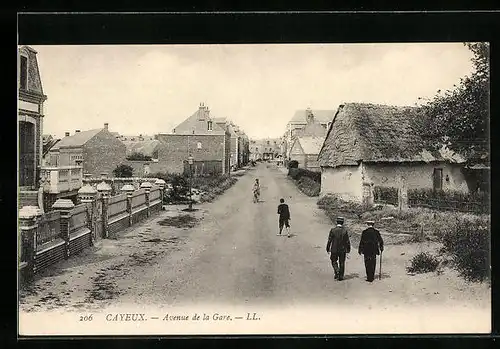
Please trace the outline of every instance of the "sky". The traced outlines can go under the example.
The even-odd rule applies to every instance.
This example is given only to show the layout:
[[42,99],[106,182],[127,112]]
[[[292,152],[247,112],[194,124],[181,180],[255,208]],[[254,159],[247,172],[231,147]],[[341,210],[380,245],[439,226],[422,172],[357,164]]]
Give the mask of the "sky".
[[473,70],[470,51],[461,43],[407,43],[403,44],[332,44],[212,45],[152,45],[32,46],[38,53],[38,61],[44,92],[48,98],[45,103],[44,133],[62,137],[66,131],[73,134],[76,129],[83,130],[101,128],[107,121],[110,131],[126,135],[167,133],[196,111],[201,101],[209,106],[212,117],[228,117],[244,130],[250,138],[279,137],[283,135],[286,125],[296,110],[309,108],[335,110],[342,102],[360,102],[395,105],[415,105],[419,97],[430,98],[438,91],[450,89]]

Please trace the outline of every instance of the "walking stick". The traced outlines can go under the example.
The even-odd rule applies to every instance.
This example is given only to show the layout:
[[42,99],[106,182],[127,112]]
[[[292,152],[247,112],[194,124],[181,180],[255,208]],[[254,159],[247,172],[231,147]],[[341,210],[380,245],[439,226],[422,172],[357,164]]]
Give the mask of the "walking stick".
[[380,262],[379,269],[379,280],[381,280],[381,276],[382,272],[381,273],[382,267],[382,250],[380,253],[380,260],[379,264]]

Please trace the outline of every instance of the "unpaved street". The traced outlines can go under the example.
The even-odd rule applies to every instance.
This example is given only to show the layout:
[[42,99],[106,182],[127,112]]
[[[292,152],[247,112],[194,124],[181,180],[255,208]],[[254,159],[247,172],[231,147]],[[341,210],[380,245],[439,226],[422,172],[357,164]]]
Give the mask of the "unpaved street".
[[[120,233],[116,239],[99,241],[98,245],[52,268],[38,277],[30,288],[21,292],[21,311],[38,311],[53,309],[64,311],[81,311],[122,304],[172,305],[218,304],[251,304],[287,306],[330,304],[390,307],[420,306],[461,307],[490,310],[490,290],[485,284],[467,283],[447,268],[439,275],[433,273],[409,276],[404,268],[411,256],[421,251],[436,248],[432,243],[408,244],[398,237],[383,235],[387,244],[383,257],[383,275],[373,283],[366,283],[362,258],[356,254],[361,226],[346,222],[351,234],[352,252],[347,260],[345,281],[339,282],[334,280],[329,258],[325,250],[326,240],[331,224],[326,216],[316,205],[317,198],[310,198],[301,193],[282,171],[270,164],[261,164],[240,178],[238,182],[212,203],[195,205],[198,211],[188,214],[196,218],[191,227],[182,226],[186,223],[183,218],[175,228],[176,222],[164,220],[189,213],[180,211],[185,207],[170,206],[158,216]],[[278,225],[276,209],[282,196],[290,206],[292,237],[276,236]],[[251,188],[255,177],[261,181],[261,203],[252,203]]]

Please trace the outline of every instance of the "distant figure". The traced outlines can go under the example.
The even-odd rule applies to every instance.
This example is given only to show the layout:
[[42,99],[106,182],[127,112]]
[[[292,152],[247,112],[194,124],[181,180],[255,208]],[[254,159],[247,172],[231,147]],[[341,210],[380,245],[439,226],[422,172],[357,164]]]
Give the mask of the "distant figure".
[[376,256],[380,254],[384,250],[383,241],[379,231],[374,228],[374,222],[375,221],[371,220],[366,221],[368,228],[363,231],[362,234],[358,250],[358,253],[364,255],[364,261],[366,272],[367,277],[366,281],[373,282],[375,273],[376,265]]
[[260,194],[260,186],[259,181],[260,180],[256,179],[252,190],[253,192],[253,201],[254,203],[258,202]]
[[280,236],[283,234],[281,234],[283,227],[284,226],[285,226],[287,231],[287,236],[290,237],[290,229],[289,220],[291,219],[288,205],[284,203],[284,199],[282,198],[280,199],[280,203],[278,206],[277,213],[279,216],[279,233],[276,235]]
[[349,253],[351,248],[349,236],[347,230],[344,226],[344,217],[337,217],[336,222],[337,223],[336,227],[332,228],[329,233],[328,240],[326,248],[327,253],[330,253],[330,257],[332,266],[334,270],[334,279],[341,281],[344,277],[345,265],[346,254]]

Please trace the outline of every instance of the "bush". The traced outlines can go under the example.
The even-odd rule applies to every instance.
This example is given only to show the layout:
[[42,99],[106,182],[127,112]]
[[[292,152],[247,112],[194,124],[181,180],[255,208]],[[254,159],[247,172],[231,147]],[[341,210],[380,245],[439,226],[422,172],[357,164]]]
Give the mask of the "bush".
[[123,164],[119,165],[113,170],[113,176],[119,178],[129,178],[133,176],[133,169],[131,166]]
[[298,161],[296,160],[292,160],[288,162],[288,168],[290,169],[294,168],[298,168]]
[[354,217],[361,218],[363,214],[369,211],[373,211],[377,209],[376,207],[371,205],[354,202],[346,201],[341,199],[334,195],[326,195],[318,200],[317,204],[321,209],[325,210],[326,214],[334,221],[337,215],[342,214],[348,216]]
[[147,156],[141,153],[134,152],[126,158],[127,160],[134,161],[150,161],[152,160],[151,156]]
[[439,265],[439,261],[436,257],[429,253],[425,252],[421,252],[416,255],[411,259],[410,264],[406,269],[409,273],[421,273],[432,272],[436,271],[436,270]]
[[490,277],[490,229],[489,220],[485,219],[478,219],[472,220],[464,219],[457,222],[443,234],[442,240],[445,252],[451,255],[454,264],[456,268],[463,277],[472,281],[481,281]]
[[309,196],[318,196],[320,192],[321,186],[318,182],[315,181],[308,177],[303,177],[298,181],[297,185],[300,190],[305,194]]
[[385,187],[375,186],[374,189],[374,202],[379,203],[383,203],[387,204],[398,205],[398,189],[393,187]]
[[431,189],[412,189],[408,191],[409,206],[414,206],[427,207],[442,210],[454,210],[466,212],[472,212],[481,214],[490,212],[490,196],[488,192],[474,193],[465,193],[457,191],[435,191]]
[[320,172],[316,172],[301,168],[289,168],[289,170],[288,174],[292,179],[297,180],[302,179],[300,178],[305,177],[309,178],[318,183],[321,183],[321,174]]

